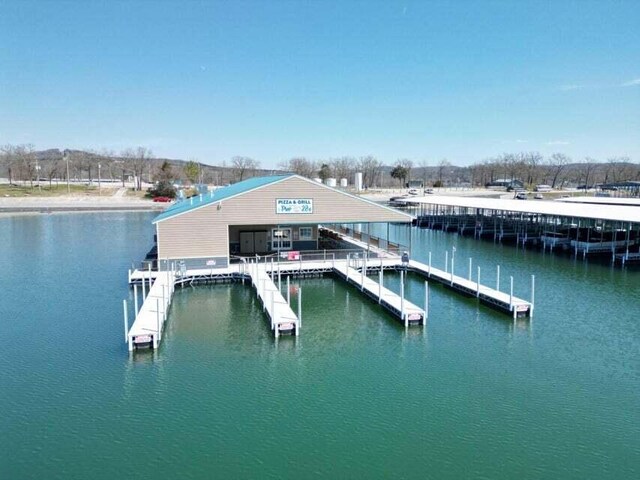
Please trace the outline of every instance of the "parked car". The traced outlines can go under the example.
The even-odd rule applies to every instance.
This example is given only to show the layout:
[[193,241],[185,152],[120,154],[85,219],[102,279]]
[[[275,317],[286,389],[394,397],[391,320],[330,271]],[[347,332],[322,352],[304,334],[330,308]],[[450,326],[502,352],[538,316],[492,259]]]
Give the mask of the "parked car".
[[426,188],[425,190],[425,194],[433,194],[434,192],[432,188]]
[[173,200],[169,197],[163,196],[153,197],[153,202],[170,202]]
[[413,188],[411,189],[409,189],[408,192],[409,195],[419,195],[419,191],[417,189]]
[[535,193],[534,199],[538,200],[543,199],[543,195],[541,193],[537,193],[536,195]]
[[518,192],[515,197],[515,199],[522,200],[527,200],[527,194],[524,192]]

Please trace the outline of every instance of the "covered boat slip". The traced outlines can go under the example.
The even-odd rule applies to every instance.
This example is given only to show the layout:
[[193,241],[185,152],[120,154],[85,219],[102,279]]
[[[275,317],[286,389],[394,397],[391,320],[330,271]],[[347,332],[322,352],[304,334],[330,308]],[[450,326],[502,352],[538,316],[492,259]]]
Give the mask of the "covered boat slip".
[[609,255],[613,262],[618,252],[628,256],[640,250],[640,208],[626,204],[592,204],[551,201],[493,199],[461,197],[433,197],[409,199],[419,207],[416,223],[422,227],[456,232],[460,234],[499,241],[510,241],[523,246],[529,246],[558,251],[566,251],[585,257],[589,255]]

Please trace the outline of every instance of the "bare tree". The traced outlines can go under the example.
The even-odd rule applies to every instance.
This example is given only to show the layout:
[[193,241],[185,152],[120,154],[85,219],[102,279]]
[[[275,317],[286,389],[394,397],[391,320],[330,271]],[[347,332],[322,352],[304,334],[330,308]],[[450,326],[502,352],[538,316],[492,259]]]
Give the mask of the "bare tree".
[[358,169],[362,172],[363,176],[363,185],[369,186],[376,186],[380,183],[378,178],[383,167],[383,164],[373,156],[366,156],[360,158],[358,162]]
[[330,162],[330,166],[332,167],[334,176],[339,179],[344,178],[352,178],[357,164],[357,160],[353,157],[344,156],[339,158],[333,159]]
[[308,159],[303,157],[297,157],[281,163],[280,167],[284,170],[309,178],[314,178],[318,169],[317,162]]
[[448,175],[451,164],[447,159],[442,159],[438,164],[438,170],[437,170],[439,186],[443,186],[443,178],[447,175]]
[[555,188],[557,182],[561,177],[561,175],[565,170],[567,166],[571,161],[570,157],[560,153],[555,153],[548,159],[547,163],[549,167],[550,175],[552,180],[551,187]]
[[122,152],[121,156],[134,175],[135,189],[140,191],[142,188],[142,176],[145,170],[152,158],[152,151],[144,147],[138,147],[134,149],[128,149]]
[[240,156],[234,156],[231,160],[234,177],[235,177],[237,181],[242,181],[246,174],[253,174],[256,170],[260,168],[260,163],[252,158]]

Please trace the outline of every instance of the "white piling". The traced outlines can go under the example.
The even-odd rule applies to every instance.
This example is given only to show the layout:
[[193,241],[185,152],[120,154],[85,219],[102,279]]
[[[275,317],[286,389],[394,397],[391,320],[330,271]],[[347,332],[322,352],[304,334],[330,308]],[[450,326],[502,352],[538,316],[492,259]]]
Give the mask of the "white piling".
[[431,273],[432,255],[431,251],[430,250],[428,257],[428,275],[430,278]]
[[166,315],[167,307],[166,309],[167,301],[166,303],[165,285],[162,285],[162,289],[163,309],[163,323],[166,319]]
[[479,265],[477,268],[477,288],[476,297],[479,298],[480,288],[480,279],[481,269]]
[[428,317],[429,307],[429,288],[428,281],[425,281],[425,291],[424,308],[423,325],[426,325],[426,321]]
[[[298,286],[298,328],[300,328],[301,324],[302,312],[302,299],[301,288],[302,287]],[[296,329],[296,334],[297,336],[297,331],[298,329]]]
[[270,289],[270,294],[271,316],[270,314],[271,320],[271,328],[273,329],[275,325],[275,321],[274,296],[274,291]]
[[148,272],[149,276],[148,281],[149,281],[148,288],[150,292],[152,286],[151,275],[151,261],[148,265]]
[[455,258],[453,254],[452,253],[451,264],[451,285],[453,285],[454,281],[454,260]]
[[146,298],[146,288],[144,275],[144,271],[142,271],[142,276],[143,274],[142,281],[142,301],[144,304],[144,302]]
[[401,295],[401,319],[404,323],[405,327],[408,327],[408,321],[405,317],[404,312],[404,271],[401,270],[400,275],[401,283],[400,287]]
[[274,260],[272,256],[271,258],[271,263],[270,274],[271,280],[273,283],[274,279]]
[[472,279],[472,257],[469,257],[469,261],[468,278],[470,282]]
[[286,276],[287,280],[286,286],[287,292],[287,302],[290,307],[290,276]]
[[153,343],[154,349],[157,349],[159,344],[161,332],[160,334],[160,320],[159,303],[159,299],[157,299],[156,302],[156,313],[157,329],[156,333],[153,337]]
[[280,269],[279,266],[279,262],[278,264],[278,289],[280,293],[282,293],[281,290],[282,290],[281,275]]
[[382,303],[381,302],[381,299],[383,283],[383,271],[382,264],[379,273],[379,285],[378,304]]
[[138,312],[139,312],[138,293],[138,291],[137,284],[134,284],[134,318],[137,317]]
[[499,291],[500,291],[500,265],[497,265],[497,269],[496,284],[496,290]]
[[535,298],[535,275],[531,274],[531,303],[529,315],[531,317],[533,317],[534,306]]
[[349,281],[349,277],[350,259],[350,255],[348,252],[347,256],[347,260],[346,258],[347,263],[346,270],[346,276],[347,284]]
[[124,323],[124,330],[125,342],[127,342],[128,338],[129,327],[128,326],[128,316],[127,299],[123,300]]
[[361,268],[361,291],[363,291],[364,287],[364,282],[366,266],[366,260],[364,256],[363,255],[363,260]]
[[510,276],[510,298],[509,302],[510,304],[510,308],[513,308],[513,276]]
[[449,250],[445,251],[445,273],[448,273],[448,251]]

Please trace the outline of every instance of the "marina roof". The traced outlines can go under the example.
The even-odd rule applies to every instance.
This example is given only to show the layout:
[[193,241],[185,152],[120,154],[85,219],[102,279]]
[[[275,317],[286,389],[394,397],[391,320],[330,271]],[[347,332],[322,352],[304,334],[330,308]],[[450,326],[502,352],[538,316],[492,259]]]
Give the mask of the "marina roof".
[[542,201],[531,200],[527,201],[506,199],[494,199],[471,197],[435,196],[408,198],[406,203],[426,204],[494,210],[552,215],[579,218],[585,218],[627,222],[640,223],[640,208],[627,205],[607,205]]
[[640,206],[640,198],[611,197],[597,197],[582,196],[578,197],[563,198],[556,200],[561,202],[578,203],[615,205]]
[[224,187],[217,189],[205,194],[178,201],[156,217],[152,222],[155,223],[185,212],[207,205],[219,202],[270,184],[272,184],[293,176],[293,174],[287,174],[283,175],[279,175],[259,177],[255,177]]

